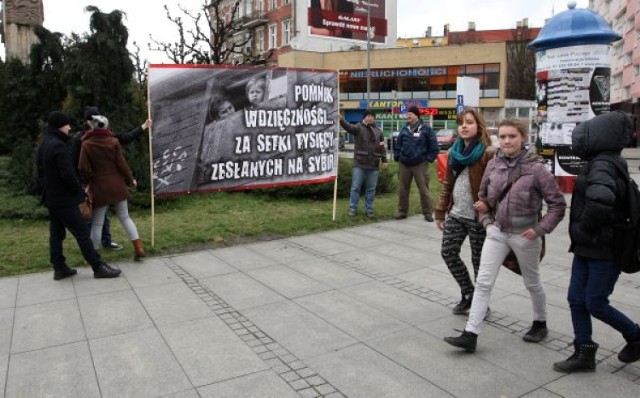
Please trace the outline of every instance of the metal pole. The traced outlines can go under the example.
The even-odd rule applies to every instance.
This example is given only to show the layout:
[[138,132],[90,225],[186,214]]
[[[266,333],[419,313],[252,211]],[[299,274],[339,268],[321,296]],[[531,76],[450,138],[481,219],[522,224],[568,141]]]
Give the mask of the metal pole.
[[367,1],[367,107],[371,106],[370,105],[371,88],[370,67],[371,37],[371,32],[370,9],[370,3],[371,2]]

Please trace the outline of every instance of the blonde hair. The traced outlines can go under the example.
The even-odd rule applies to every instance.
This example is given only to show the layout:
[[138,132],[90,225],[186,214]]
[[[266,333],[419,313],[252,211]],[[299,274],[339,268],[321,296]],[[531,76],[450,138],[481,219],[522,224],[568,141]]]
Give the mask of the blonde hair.
[[520,122],[516,120],[512,119],[504,119],[499,123],[498,128],[505,126],[512,127],[516,129],[521,135],[525,140],[528,136],[528,134],[527,130],[524,125]]
[[464,108],[463,112],[462,112],[457,116],[456,121],[458,126],[462,125],[464,120],[465,115],[470,114],[474,119],[478,127],[477,135],[480,142],[481,142],[487,147],[492,145],[490,137],[487,128],[486,123],[481,113],[475,109],[471,108]]

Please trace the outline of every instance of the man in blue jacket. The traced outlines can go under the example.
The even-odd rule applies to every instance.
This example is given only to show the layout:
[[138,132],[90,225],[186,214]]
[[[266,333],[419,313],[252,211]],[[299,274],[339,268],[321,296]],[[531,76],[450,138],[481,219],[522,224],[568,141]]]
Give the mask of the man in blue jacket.
[[427,163],[434,162],[439,151],[436,136],[432,129],[421,121],[419,109],[415,106],[408,109],[407,116],[407,124],[399,134],[397,144],[394,150],[394,157],[399,163],[399,197],[397,219],[405,219],[408,213],[410,188],[412,179],[415,181],[420,193],[421,206],[424,219],[428,222],[434,222],[432,214],[433,208],[429,190],[429,172]]

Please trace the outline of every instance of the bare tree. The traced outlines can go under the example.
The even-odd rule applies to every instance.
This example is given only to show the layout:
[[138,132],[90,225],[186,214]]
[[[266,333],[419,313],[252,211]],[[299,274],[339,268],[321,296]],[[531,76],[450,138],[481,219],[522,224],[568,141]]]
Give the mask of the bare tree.
[[530,29],[526,26],[521,26],[514,30],[513,40],[507,42],[507,98],[516,99],[531,100],[535,100],[535,51],[528,46],[535,32]]
[[[200,9],[195,13],[179,5],[178,7],[183,16],[173,17],[166,3],[164,7],[167,18],[174,24],[178,32],[178,37],[176,41],[169,43],[156,40],[150,35],[150,41],[157,47],[153,49],[150,42],[149,49],[163,51],[174,63],[185,64],[225,64],[234,62],[240,55],[244,62],[256,64],[262,63],[271,56],[270,52],[266,58],[260,55],[256,56],[245,51],[246,46],[253,40],[250,30],[244,28],[244,23],[238,16],[238,11],[241,0],[203,0]],[[203,26],[208,27],[209,32],[204,31]]]

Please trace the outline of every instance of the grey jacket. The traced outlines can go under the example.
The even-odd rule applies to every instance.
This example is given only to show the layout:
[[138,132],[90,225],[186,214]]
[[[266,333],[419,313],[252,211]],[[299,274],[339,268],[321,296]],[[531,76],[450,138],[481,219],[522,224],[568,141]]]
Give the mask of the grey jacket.
[[[517,158],[507,158],[501,150],[497,154],[488,164],[483,177],[478,195],[480,200],[484,201],[493,210],[480,216],[480,221],[485,227],[492,223],[505,233],[518,233],[530,228],[534,229],[540,237],[552,231],[564,217],[566,206],[566,202],[553,175],[546,169],[542,159],[534,152],[523,151]],[[501,194],[514,174],[518,172],[519,168],[520,176],[499,204],[498,200]],[[547,203],[548,209],[545,215],[538,221],[538,215],[542,208],[542,199]]]

